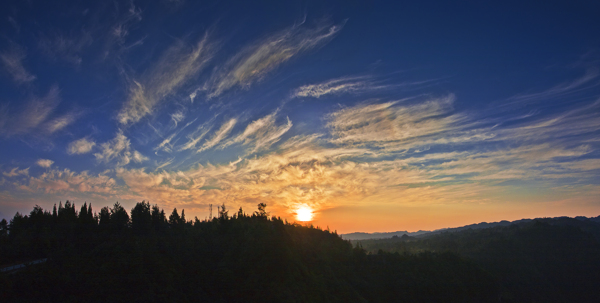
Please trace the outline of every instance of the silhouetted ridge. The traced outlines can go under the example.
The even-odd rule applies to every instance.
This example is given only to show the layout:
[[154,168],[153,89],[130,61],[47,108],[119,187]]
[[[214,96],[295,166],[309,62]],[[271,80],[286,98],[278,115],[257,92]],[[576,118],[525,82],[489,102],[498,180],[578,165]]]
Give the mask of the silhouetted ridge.
[[[356,241],[356,243],[371,253],[383,252],[414,255],[424,251],[459,255],[474,262],[498,279],[500,283],[502,302],[600,302],[600,296],[596,290],[600,282],[600,224],[597,218],[576,217],[578,218],[559,217],[528,220],[520,220],[507,225],[503,223],[487,228],[464,228],[445,231],[419,238],[405,239],[398,238]],[[477,223],[478,227],[485,226]]]
[[370,254],[342,239],[334,232],[313,227],[289,223],[268,215],[265,204],[259,204],[259,209],[248,217],[242,209],[230,216],[224,204],[219,208],[218,217],[211,220],[186,220],[184,211],[173,210],[168,218],[163,210],[141,201],[128,214],[118,202],[111,208],[102,208],[99,214],[93,214],[91,207],[86,205],[78,213],[73,204],[67,202],[51,213],[36,207],[28,217],[18,214],[2,230],[0,257],[7,262],[16,262],[39,258],[48,258],[45,262],[0,275],[4,302],[42,301],[49,302],[81,301],[86,302],[378,302],[493,302],[499,293],[496,280],[474,263],[451,253],[394,254],[382,252]]

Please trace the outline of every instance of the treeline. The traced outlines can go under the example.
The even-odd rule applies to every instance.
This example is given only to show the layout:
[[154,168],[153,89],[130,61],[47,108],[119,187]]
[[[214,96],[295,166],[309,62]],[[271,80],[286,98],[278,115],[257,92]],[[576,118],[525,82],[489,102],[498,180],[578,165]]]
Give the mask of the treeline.
[[597,218],[586,219],[562,218],[538,219],[505,226],[481,229],[471,229],[455,232],[446,232],[421,238],[405,236],[388,239],[354,241],[370,253],[382,252],[415,255],[423,252],[450,253],[471,260],[494,276],[500,284],[502,302],[600,302],[600,294],[597,289],[600,284],[600,225]]
[[[14,263],[34,258],[44,257],[56,250],[57,246],[80,246],[89,244],[90,235],[97,234],[109,235],[130,232],[137,234],[144,234],[191,228],[195,226],[199,227],[202,222],[197,217],[193,220],[187,220],[183,209],[180,216],[176,207],[167,218],[165,211],[156,204],[152,206],[146,201],[139,202],[132,208],[130,213],[117,201],[112,208],[102,207],[99,213],[94,212],[91,204],[84,203],[78,212],[74,203],[67,200],[64,205],[60,201],[58,206],[55,204],[51,212],[37,205],[33,209],[28,216],[17,212],[9,224],[4,218],[0,222],[0,243],[4,244],[0,248],[0,255],[3,263]],[[215,220],[226,220],[247,217],[241,208],[233,216],[229,216],[229,212],[224,204],[218,207],[218,215]],[[257,210],[250,217],[267,218],[266,204],[260,203]]]
[[96,216],[90,205],[84,204],[77,212],[71,202],[47,212],[36,206],[28,216],[18,214],[2,229],[0,257],[2,261],[47,258],[45,263],[31,266],[17,272],[0,274],[1,298],[3,302],[41,301],[48,302],[163,302],[169,301],[190,302],[496,302],[499,294],[498,281],[474,263],[452,253],[424,253],[415,255],[391,253],[370,254],[342,239],[334,232],[287,222],[269,215],[264,204],[259,204],[257,211],[248,216],[241,208],[231,216],[224,205],[220,207],[218,216],[210,220],[186,220],[184,210],[180,215],[175,209],[168,217],[160,208],[141,201],[129,213],[118,203],[111,208],[102,209]]

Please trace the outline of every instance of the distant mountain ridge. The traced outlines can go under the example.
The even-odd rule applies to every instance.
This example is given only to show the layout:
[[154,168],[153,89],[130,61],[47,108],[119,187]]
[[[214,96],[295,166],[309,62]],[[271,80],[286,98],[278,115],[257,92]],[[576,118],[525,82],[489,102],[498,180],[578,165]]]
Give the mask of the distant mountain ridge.
[[345,234],[341,234],[341,237],[346,240],[357,240],[378,239],[391,238],[395,236],[400,237],[405,234],[409,236],[414,237],[426,234],[431,233],[431,231],[426,231],[420,230],[416,232],[401,231],[391,232],[371,233],[357,232]]
[[[339,235],[344,239],[349,240],[385,239],[396,236],[400,237],[405,234],[412,237],[424,237],[446,232],[457,232],[470,229],[481,229],[502,226],[509,226],[513,224],[521,224],[533,221],[534,220],[547,220],[554,221],[566,218],[572,218],[570,217],[563,216],[561,217],[545,218],[527,219],[523,219],[512,221],[503,220],[499,222],[484,222],[472,224],[460,227],[439,229],[431,231],[426,231],[420,230],[416,232],[401,231],[391,232],[379,232],[373,233],[357,232]],[[600,216],[594,217],[577,216],[571,219],[576,219],[580,221],[589,221],[597,223],[600,223]]]

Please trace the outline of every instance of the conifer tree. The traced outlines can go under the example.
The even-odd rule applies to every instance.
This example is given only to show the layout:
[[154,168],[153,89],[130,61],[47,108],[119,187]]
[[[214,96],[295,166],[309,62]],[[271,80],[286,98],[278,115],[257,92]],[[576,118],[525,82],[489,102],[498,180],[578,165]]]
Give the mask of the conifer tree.
[[136,204],[135,206],[131,211],[131,220],[132,228],[138,232],[145,231],[150,229],[152,225],[152,216],[149,202],[142,201]]
[[175,227],[180,223],[181,219],[181,218],[178,213],[176,208],[174,208],[172,213],[169,217],[169,224],[173,227]]
[[110,223],[110,209],[107,207],[103,207],[100,212],[99,219],[99,225],[102,227],[108,227]]
[[185,211],[183,208],[182,211],[181,217],[179,221],[180,224],[185,224],[186,222],[185,215]]
[[124,229],[128,227],[130,222],[129,214],[126,211],[120,204],[119,202],[116,202],[111,210],[110,221],[110,223],[113,228],[113,229],[120,230]]

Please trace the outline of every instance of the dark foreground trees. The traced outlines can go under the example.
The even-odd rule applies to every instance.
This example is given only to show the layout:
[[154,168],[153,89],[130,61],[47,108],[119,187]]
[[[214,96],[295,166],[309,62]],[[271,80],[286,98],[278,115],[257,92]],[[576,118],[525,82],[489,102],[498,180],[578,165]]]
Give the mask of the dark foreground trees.
[[453,254],[424,253],[415,255],[382,253],[369,255],[340,238],[337,234],[316,228],[291,224],[274,217],[269,219],[265,205],[260,205],[259,210],[251,216],[246,216],[241,209],[231,217],[223,206],[218,218],[208,221],[183,221],[175,210],[167,221],[163,210],[142,201],[132,209],[129,221],[118,204],[96,216],[96,228],[86,230],[79,227],[77,217],[72,226],[52,220],[52,213],[47,218],[42,209],[35,209],[36,215],[49,219],[47,223],[35,225],[31,216],[15,216],[9,227],[9,233],[2,236],[2,260],[26,257],[30,258],[45,257],[49,261],[12,274],[0,274],[3,302],[43,301],[64,302],[74,301],[85,302],[307,302],[496,302],[498,297],[497,281],[473,263]]
[[358,241],[367,250],[374,253],[380,250],[405,254],[416,254],[423,251],[446,252],[464,257],[474,262],[496,277],[501,289],[500,297],[503,302],[600,302],[600,293],[598,289],[600,281],[600,218],[566,218],[545,218],[503,227],[497,227],[456,232],[447,232],[422,238],[404,237],[386,239]]

